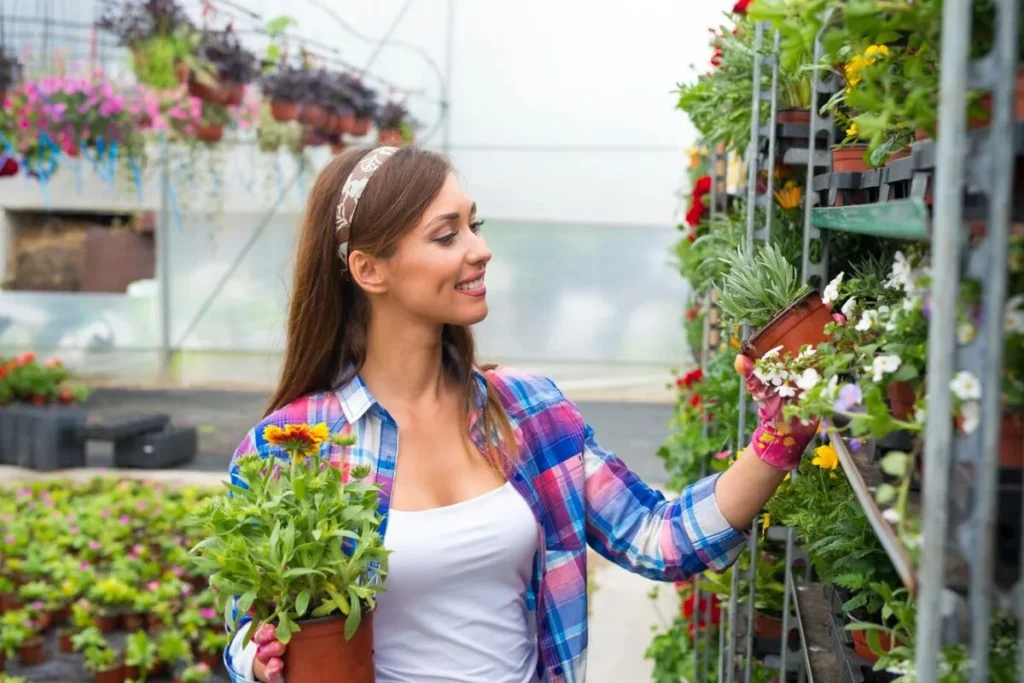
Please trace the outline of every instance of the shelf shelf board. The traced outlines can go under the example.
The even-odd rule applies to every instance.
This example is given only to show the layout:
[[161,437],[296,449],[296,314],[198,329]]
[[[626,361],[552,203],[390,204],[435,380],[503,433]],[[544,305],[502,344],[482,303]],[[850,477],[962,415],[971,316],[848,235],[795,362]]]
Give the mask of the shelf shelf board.
[[814,226],[820,229],[851,232],[889,238],[924,240],[929,238],[930,233],[929,228],[930,220],[928,208],[922,200],[912,198],[869,204],[849,206],[815,208],[811,210],[811,221]]
[[790,573],[787,577],[795,607],[796,623],[800,639],[801,651],[808,683],[839,683],[842,679],[839,657],[833,648],[828,628],[831,606],[824,596],[820,584],[796,585]]
[[[883,516],[883,511],[875,500],[874,492],[882,482],[881,470],[869,460],[865,449],[858,453],[852,453],[841,436],[832,430],[830,434],[831,443],[837,454],[841,465],[872,528],[908,591],[913,595],[918,587],[916,567],[909,553],[893,527]],[[953,554],[946,554],[945,586],[959,593],[967,591],[968,567],[963,558]],[[921,508],[917,496],[912,496],[909,502],[907,514],[920,519]]]

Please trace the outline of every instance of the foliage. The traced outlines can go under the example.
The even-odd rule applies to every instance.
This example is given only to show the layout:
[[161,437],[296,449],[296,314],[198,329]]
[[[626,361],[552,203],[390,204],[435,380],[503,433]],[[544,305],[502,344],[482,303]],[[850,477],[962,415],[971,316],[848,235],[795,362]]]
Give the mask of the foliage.
[[197,51],[201,58],[207,62],[221,83],[234,83],[245,84],[249,83],[254,79],[257,72],[256,57],[243,47],[234,31],[230,29],[222,31],[207,31],[203,35]]
[[[232,596],[238,596],[239,617],[253,609],[253,622],[245,636],[246,642],[264,623],[276,622],[278,637],[285,643],[301,626],[300,619],[330,616],[339,613],[346,616],[346,637],[353,637],[364,610],[372,609],[386,573],[387,555],[377,530],[381,520],[377,507],[377,486],[354,481],[343,482],[341,471],[318,457],[324,442],[342,447],[355,443],[351,438],[339,436],[329,440],[326,425],[267,427],[266,440],[288,453],[288,459],[279,463],[277,459],[265,460],[255,453],[243,456],[238,463],[242,485],[228,484],[230,495],[206,500],[192,518],[206,538],[193,549],[196,565],[209,578],[223,612]],[[362,468],[351,473],[355,481],[369,474]]]
[[729,270],[723,276],[718,304],[724,314],[733,321],[745,323],[757,329],[762,328],[778,314],[807,294],[811,288],[800,282],[797,270],[777,247],[769,244],[757,247],[753,254],[742,248],[738,248],[729,255],[720,258]]
[[27,402],[37,406],[55,402],[70,404],[84,401],[87,394],[85,387],[69,383],[71,376],[67,369],[59,359],[52,358],[40,364],[33,352],[27,352],[13,358],[0,357],[0,405],[12,402]]
[[403,142],[409,142],[413,140],[415,130],[419,125],[409,114],[408,110],[403,103],[391,101],[386,103],[378,112],[376,116],[377,127],[382,131],[394,130],[400,132]]

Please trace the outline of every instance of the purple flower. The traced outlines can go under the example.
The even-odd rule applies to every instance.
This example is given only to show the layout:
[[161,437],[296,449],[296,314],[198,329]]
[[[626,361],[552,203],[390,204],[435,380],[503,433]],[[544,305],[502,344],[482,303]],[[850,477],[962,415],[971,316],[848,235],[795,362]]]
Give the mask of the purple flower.
[[89,568],[89,563],[85,561],[82,561],[79,566],[80,568],[84,570]]
[[41,611],[43,610],[45,606],[43,602],[37,600],[31,604],[32,609],[33,609],[37,611]]
[[860,405],[863,399],[861,390],[859,386],[855,384],[845,384],[840,390],[837,400],[834,405],[835,410],[839,412],[849,412],[855,407]]
[[847,440],[847,444],[850,450],[854,453],[858,453],[862,450],[863,444],[863,440],[856,438],[851,438]]

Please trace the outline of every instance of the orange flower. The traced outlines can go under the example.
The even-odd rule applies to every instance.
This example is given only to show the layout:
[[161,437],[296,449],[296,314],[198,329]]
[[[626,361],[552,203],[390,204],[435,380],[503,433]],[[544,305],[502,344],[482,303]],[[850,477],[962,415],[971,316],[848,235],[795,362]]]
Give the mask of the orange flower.
[[305,457],[313,455],[321,444],[328,440],[329,432],[326,423],[320,423],[315,425],[301,424],[287,424],[283,428],[275,425],[269,425],[264,429],[263,438],[268,444],[282,448],[301,462]]

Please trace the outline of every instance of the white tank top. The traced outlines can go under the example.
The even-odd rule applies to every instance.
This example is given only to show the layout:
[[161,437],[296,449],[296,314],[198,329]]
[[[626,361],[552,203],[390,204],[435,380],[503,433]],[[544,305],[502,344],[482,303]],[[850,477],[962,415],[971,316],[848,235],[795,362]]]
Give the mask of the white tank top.
[[376,683],[535,683],[538,651],[534,613],[526,610],[525,595],[533,574],[533,562],[540,538],[537,523],[528,505],[508,482],[501,487],[473,499],[448,506],[420,511],[390,510],[384,545],[390,550],[388,575],[373,616]]

